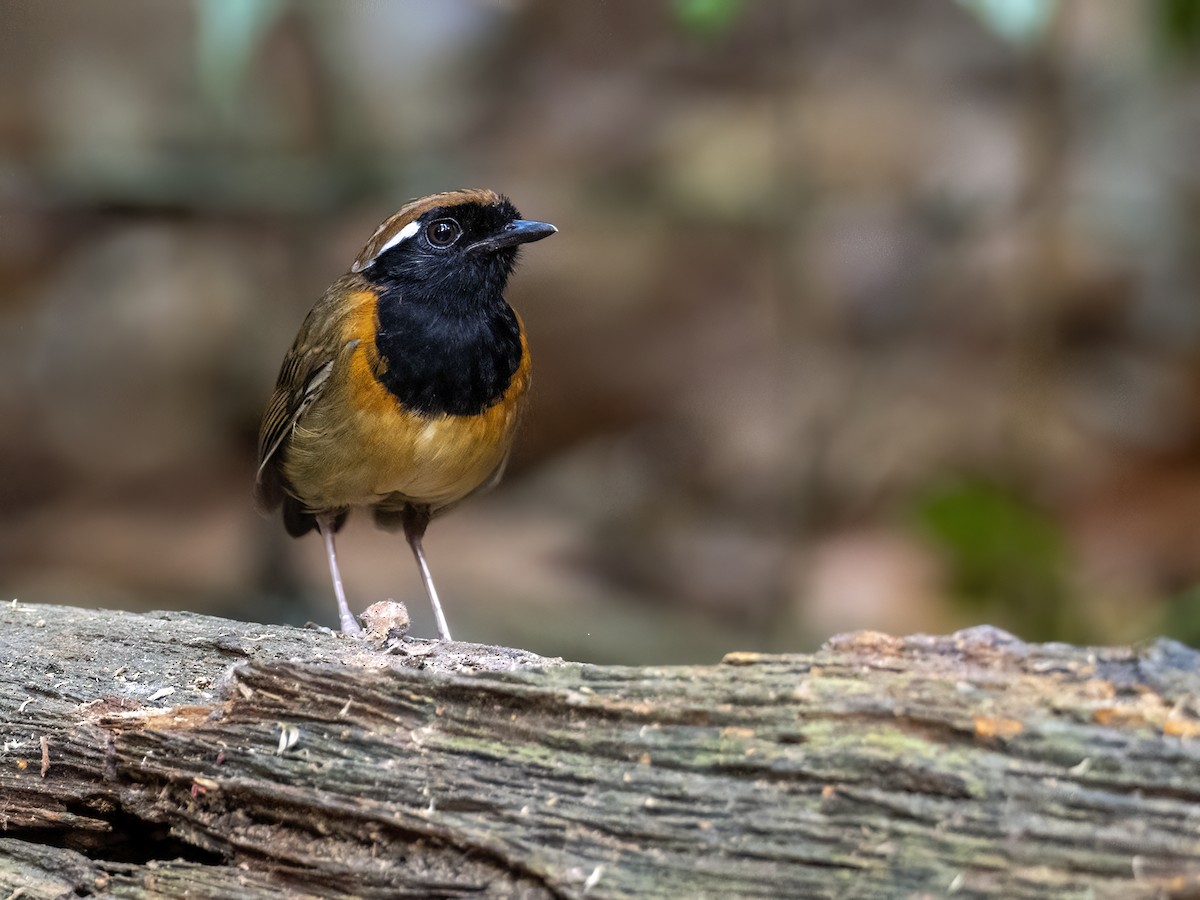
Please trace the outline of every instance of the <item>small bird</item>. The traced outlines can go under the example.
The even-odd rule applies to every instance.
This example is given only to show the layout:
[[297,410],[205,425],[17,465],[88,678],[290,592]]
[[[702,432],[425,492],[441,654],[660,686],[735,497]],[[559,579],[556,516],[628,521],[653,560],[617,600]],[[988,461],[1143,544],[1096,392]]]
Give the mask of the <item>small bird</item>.
[[530,382],[530,359],[522,321],[503,297],[520,246],[557,233],[553,224],[524,220],[508,199],[488,189],[440,193],[411,201],[379,226],[346,274],[333,283],[309,313],[286,356],[260,428],[255,503],[266,515],[280,507],[287,532],[297,538],[316,528],[323,537],[343,632],[361,631],[346,602],[333,539],[353,508],[371,508],[377,525],[389,530],[402,528],[413,552],[443,640],[452,640],[423,551],[422,538],[431,519],[477,491],[493,486],[503,472]]

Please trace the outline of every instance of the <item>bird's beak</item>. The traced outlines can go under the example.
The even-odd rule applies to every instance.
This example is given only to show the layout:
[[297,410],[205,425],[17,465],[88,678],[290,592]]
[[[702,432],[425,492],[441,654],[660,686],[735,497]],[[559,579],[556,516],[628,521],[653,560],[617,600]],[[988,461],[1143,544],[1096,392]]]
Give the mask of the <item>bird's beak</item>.
[[496,234],[470,245],[466,248],[468,252],[490,252],[504,248],[540,240],[557,232],[557,228],[551,224],[542,222],[523,220],[514,220],[506,225]]

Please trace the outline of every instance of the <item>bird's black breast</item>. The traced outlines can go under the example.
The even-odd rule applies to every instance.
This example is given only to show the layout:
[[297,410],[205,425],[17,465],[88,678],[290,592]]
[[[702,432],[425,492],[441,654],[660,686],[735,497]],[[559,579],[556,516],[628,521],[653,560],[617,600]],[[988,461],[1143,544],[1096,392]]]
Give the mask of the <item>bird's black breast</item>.
[[463,316],[416,303],[405,303],[397,296],[383,296],[378,305],[377,350],[384,365],[378,379],[407,409],[426,415],[477,415],[501,400],[521,362],[523,351],[519,321],[510,307],[503,303]]

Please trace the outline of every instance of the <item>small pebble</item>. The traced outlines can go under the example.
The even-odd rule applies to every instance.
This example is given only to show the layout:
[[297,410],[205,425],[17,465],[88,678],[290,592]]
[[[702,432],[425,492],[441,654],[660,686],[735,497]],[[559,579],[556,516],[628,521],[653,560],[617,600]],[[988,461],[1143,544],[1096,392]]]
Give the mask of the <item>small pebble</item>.
[[388,599],[373,604],[360,615],[361,623],[371,639],[380,641],[401,639],[406,635],[410,624],[409,614],[404,603]]

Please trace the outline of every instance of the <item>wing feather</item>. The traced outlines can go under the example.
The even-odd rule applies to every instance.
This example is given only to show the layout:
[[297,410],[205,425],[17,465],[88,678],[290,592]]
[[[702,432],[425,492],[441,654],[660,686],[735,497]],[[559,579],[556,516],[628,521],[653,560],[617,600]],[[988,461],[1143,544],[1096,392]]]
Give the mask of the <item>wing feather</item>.
[[255,488],[255,505],[265,514],[275,510],[290,492],[282,468],[287,442],[307,411],[321,396],[339,358],[359,341],[346,341],[344,326],[348,311],[337,299],[352,287],[346,277],[336,282],[316,304],[303,323],[292,346],[284,358],[274,392],[269,402],[260,427]]

